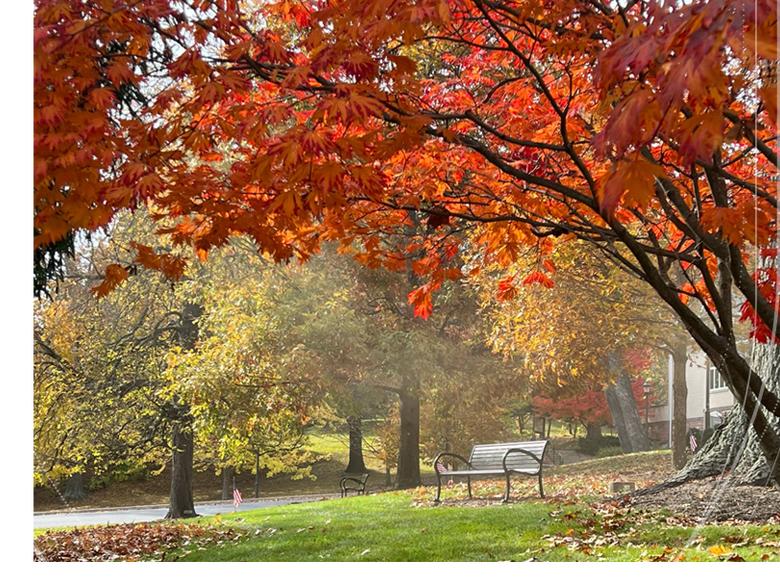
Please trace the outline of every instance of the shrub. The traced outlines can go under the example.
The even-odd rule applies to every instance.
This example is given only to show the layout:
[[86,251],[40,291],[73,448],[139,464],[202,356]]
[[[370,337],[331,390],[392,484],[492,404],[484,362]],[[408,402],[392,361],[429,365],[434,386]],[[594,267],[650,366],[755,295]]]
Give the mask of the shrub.
[[584,437],[579,439],[579,451],[585,454],[596,455],[599,449],[610,447],[620,447],[620,443],[618,437],[606,436],[595,438]]

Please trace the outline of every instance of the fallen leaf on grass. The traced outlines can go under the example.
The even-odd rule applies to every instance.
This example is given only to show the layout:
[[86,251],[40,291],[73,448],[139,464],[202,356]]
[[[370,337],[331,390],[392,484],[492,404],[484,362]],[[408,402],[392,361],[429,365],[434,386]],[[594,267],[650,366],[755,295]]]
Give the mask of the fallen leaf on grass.
[[729,548],[727,548],[720,545],[714,545],[708,549],[709,552],[717,556],[725,555],[730,553],[733,551]]

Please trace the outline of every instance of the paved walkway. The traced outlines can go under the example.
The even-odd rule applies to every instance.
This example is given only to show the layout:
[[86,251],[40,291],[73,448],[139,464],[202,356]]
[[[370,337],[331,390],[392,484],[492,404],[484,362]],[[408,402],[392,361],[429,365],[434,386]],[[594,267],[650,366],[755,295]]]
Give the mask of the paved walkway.
[[557,453],[561,454],[562,460],[562,464],[566,464],[575,463],[588,460],[593,459],[593,457],[588,455],[584,455],[576,451],[572,450],[558,450]]
[[[40,512],[34,514],[34,529],[38,529],[105,524],[113,524],[156,521],[164,518],[168,510],[168,506],[142,506],[133,508],[112,508],[96,510],[81,510],[66,512]],[[196,513],[202,516],[208,516],[236,512],[240,513],[245,511],[306,502],[319,501],[338,497],[331,494],[326,495],[294,496],[283,498],[272,498],[246,499],[236,510],[230,501],[221,501],[196,503],[195,508]]]

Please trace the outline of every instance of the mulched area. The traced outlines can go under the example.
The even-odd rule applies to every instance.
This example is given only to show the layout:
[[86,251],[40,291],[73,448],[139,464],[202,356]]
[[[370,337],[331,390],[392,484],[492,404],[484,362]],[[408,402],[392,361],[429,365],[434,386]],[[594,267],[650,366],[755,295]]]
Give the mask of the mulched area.
[[721,522],[729,520],[739,520],[753,522],[761,522],[780,523],[780,490],[771,487],[739,486],[730,485],[727,479],[707,478],[664,490],[659,493],[633,497],[629,496],[629,504],[638,509],[649,509],[666,508],[675,514],[696,519],[703,522]]
[[[780,491],[775,489],[749,486],[729,486],[721,490],[717,489],[715,480],[706,479],[667,489],[660,493],[638,497],[631,497],[629,493],[621,504],[640,510],[651,510],[666,509],[675,515],[684,518],[693,524],[722,522],[732,520],[771,524],[780,524]],[[486,498],[444,500],[438,504],[422,504],[427,506],[456,507],[482,507],[503,505],[500,497]],[[573,499],[553,496],[546,499],[546,503],[571,504]],[[539,501],[538,498],[512,498],[511,503],[521,503],[527,501]]]

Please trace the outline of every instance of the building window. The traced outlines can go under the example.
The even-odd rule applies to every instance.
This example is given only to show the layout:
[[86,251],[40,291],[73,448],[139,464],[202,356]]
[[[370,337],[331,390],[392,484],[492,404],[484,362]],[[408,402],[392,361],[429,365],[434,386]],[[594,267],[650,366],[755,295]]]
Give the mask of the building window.
[[708,385],[708,389],[712,392],[718,392],[728,390],[727,385],[721,373],[713,366],[709,366]]

